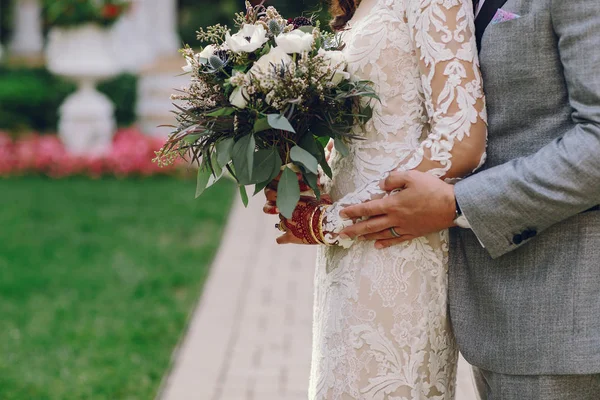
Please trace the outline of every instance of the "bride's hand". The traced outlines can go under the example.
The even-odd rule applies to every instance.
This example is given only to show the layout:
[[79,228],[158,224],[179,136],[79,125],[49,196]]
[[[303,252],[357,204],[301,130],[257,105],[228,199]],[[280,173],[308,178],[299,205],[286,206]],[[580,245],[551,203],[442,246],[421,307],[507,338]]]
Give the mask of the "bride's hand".
[[331,204],[326,200],[317,201],[315,197],[307,196],[302,196],[294,211],[291,219],[287,219],[281,215],[279,224],[277,226],[284,234],[277,238],[277,244],[306,244],[310,245],[319,244],[320,237],[319,230],[319,226],[314,224],[319,224],[321,220],[320,213],[323,212],[322,205]]
[[[276,205],[277,197],[277,188],[279,177],[266,187],[264,191],[266,199],[266,203],[263,207],[263,212],[269,215],[279,215],[279,210]],[[299,173],[298,176],[301,193],[306,193],[311,191],[312,189],[302,181],[302,177]],[[331,202],[330,196],[325,194],[320,197],[327,202]],[[305,197],[316,198],[313,196],[303,196]]]

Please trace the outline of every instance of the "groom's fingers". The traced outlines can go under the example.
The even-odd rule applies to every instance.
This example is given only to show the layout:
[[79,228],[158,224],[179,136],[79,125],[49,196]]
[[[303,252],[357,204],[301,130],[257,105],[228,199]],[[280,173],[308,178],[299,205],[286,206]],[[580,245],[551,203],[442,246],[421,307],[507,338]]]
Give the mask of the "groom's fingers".
[[388,216],[380,216],[376,217],[370,218],[369,219],[355,224],[341,231],[339,235],[346,235],[347,237],[354,238],[362,236],[379,232],[390,228],[390,227],[394,226],[391,220]]
[[380,183],[380,187],[384,190],[388,192],[392,192],[393,190],[406,188],[410,181],[411,171],[398,171],[390,173],[388,177]]
[[[360,237],[359,240],[363,241],[368,241],[385,240],[392,239],[396,238],[392,233],[390,229],[389,228],[375,233],[365,235]],[[395,228],[396,232],[401,235],[401,236],[405,234],[399,228]]]
[[389,197],[383,199],[368,201],[368,202],[351,206],[344,208],[340,213],[340,217],[348,219],[357,219],[363,217],[370,217],[382,215],[387,214],[387,210],[389,205]]

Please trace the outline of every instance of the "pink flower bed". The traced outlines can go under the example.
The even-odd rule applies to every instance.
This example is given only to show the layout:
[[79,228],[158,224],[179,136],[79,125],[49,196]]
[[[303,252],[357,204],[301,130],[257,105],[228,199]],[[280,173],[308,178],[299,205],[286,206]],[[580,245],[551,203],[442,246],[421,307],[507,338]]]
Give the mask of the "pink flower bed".
[[40,174],[55,178],[82,175],[91,177],[114,176],[120,177],[135,176],[176,175],[184,169],[182,164],[161,168],[151,160],[155,157],[154,152],[160,149],[163,143],[163,139],[155,138],[145,135],[134,129],[119,130],[115,136],[111,153],[101,157],[76,157],[68,154],[57,136],[32,134],[13,141],[8,134],[0,132],[0,177],[16,176],[31,174]]

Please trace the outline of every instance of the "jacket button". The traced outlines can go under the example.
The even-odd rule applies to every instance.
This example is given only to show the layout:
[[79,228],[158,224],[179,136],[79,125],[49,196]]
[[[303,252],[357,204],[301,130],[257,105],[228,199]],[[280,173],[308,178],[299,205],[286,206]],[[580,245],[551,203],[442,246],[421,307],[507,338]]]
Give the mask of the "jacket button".
[[520,245],[523,241],[524,240],[522,235],[520,234],[515,234],[513,238],[513,243],[516,245]]
[[522,234],[524,240],[527,240],[532,238],[536,236],[537,235],[537,231],[534,229],[526,229]]

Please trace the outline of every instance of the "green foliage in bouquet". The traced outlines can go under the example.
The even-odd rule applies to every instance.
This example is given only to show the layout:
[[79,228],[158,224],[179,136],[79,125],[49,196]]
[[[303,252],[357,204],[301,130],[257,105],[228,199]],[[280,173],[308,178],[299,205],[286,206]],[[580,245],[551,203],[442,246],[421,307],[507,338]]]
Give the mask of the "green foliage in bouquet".
[[175,114],[178,122],[164,147],[157,155],[157,162],[166,165],[178,157],[188,158],[199,165],[197,188],[198,196],[228,172],[238,183],[243,200],[247,202],[246,186],[253,185],[255,195],[280,175],[277,205],[284,216],[290,218],[300,196],[298,177],[319,196],[318,167],[331,177],[331,171],[326,161],[324,147],[333,138],[337,150],[344,155],[348,154],[347,141],[361,138],[352,133],[355,125],[368,121],[372,115],[371,100],[378,99],[371,82],[352,80],[342,53],[343,44],[338,36],[322,31],[311,18],[284,19],[274,7],[253,6],[247,1],[246,12],[237,14],[235,20],[239,31],[232,35],[227,27],[218,24],[198,31],[198,39],[207,45],[197,54],[189,46],[181,50],[188,64],[183,69],[191,74],[191,84],[172,97],[177,102]]
[[129,8],[130,4],[130,0],[45,0],[43,4],[46,18],[48,23],[52,26],[60,26],[64,27],[75,26],[90,23],[96,23],[105,26],[109,26],[118,20]]

